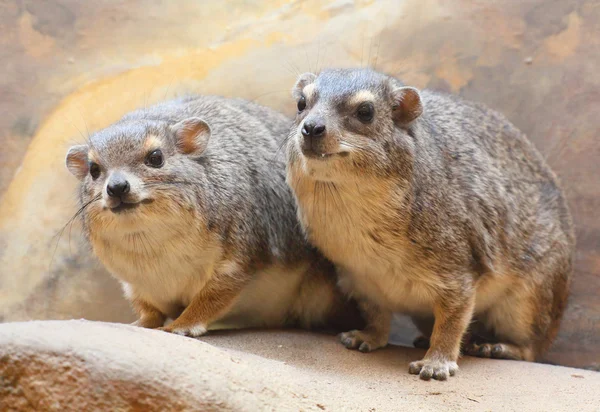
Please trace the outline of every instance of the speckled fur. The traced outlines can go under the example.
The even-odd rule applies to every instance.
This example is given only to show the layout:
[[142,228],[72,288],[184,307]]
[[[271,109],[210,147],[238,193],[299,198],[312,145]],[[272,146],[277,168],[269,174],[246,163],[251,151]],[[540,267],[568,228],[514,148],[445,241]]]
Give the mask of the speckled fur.
[[[351,331],[341,336],[345,346],[368,351],[385,344],[389,330],[385,325],[393,311],[409,313],[432,344],[423,361],[412,362],[410,370],[424,378],[444,379],[455,372],[461,341],[470,324],[470,332],[463,351],[479,356],[535,360],[548,348],[556,334],[568,296],[574,249],[574,238],[570,214],[554,174],[526,137],[501,115],[479,104],[426,90],[419,93],[415,90],[409,96],[399,80],[368,69],[336,69],[301,76],[293,91],[294,98],[306,97],[307,108],[298,114],[288,139],[288,182],[293,189],[299,206],[299,218],[310,241],[341,268],[341,284],[362,302],[368,319],[377,319],[364,331]],[[307,144],[300,131],[307,120],[326,122],[326,136],[311,143],[317,157],[305,154]],[[376,113],[372,122],[365,124],[356,118],[357,106],[367,99],[372,102]],[[494,350],[479,343],[498,344]]]
[[[114,276],[123,283],[124,291],[139,316],[138,325],[194,336],[202,335],[210,327],[228,326],[237,327],[298,325],[304,327],[324,327],[360,322],[355,306],[336,287],[335,268],[304,240],[296,218],[296,207],[290,190],[285,181],[285,164],[276,156],[290,121],[274,111],[245,101],[205,96],[191,96],[167,102],[128,114],[115,124],[92,135],[88,145],[73,147],[67,158],[67,166],[82,179],[80,194],[84,227],[95,253]],[[210,137],[206,151],[192,155],[182,153],[173,126],[187,118],[201,118],[210,126]],[[122,173],[132,186],[127,199],[139,203],[136,209],[115,213],[108,207],[111,200],[106,193],[107,179],[114,173]],[[148,152],[160,147],[166,162],[162,168],[150,168],[143,162]],[[95,181],[88,172],[88,160],[98,162],[102,174]],[[166,318],[176,319],[163,328]]]

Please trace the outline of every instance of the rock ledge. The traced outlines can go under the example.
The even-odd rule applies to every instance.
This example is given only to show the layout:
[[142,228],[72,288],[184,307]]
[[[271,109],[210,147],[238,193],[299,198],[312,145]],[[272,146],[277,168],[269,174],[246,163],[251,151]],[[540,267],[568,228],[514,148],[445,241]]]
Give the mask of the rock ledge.
[[600,405],[600,373],[576,369],[518,362],[463,358],[458,376],[446,382],[423,382],[407,373],[408,362],[422,356],[422,351],[399,347],[390,347],[368,355],[346,350],[338,344],[335,337],[298,331],[236,331],[216,333],[197,340],[122,324],[82,321],[37,321],[0,324],[0,410],[88,411],[103,410],[163,411],[206,410],[370,410],[374,411],[401,410],[488,410],[517,411],[565,410],[592,411]]

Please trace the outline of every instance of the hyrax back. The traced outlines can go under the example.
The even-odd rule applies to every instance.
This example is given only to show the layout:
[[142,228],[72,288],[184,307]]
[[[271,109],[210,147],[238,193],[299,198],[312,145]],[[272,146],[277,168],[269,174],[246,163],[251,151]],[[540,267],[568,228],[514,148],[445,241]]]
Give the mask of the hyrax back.
[[84,226],[94,251],[111,273],[122,282],[126,294],[139,316],[138,325],[154,328],[163,326],[166,318],[176,319],[164,330],[195,336],[218,324],[233,326],[325,326],[352,316],[352,306],[336,288],[334,267],[305,241],[297,223],[294,200],[285,180],[285,165],[276,155],[289,122],[285,117],[271,110],[245,101],[203,96],[190,96],[130,113],[116,123],[92,135],[88,145],[72,147],[67,156],[67,166],[81,181],[80,194]]
[[461,339],[472,322],[465,352],[480,356],[535,360],[554,339],[567,298],[572,268],[574,240],[570,215],[554,174],[524,135],[499,114],[479,104],[429,91],[420,92],[387,75],[366,70],[327,70],[317,75],[305,74],[298,80],[293,93],[298,102],[298,114],[288,142],[288,182],[294,191],[299,207],[299,217],[310,240],[330,259],[341,268],[343,285],[362,301],[363,310],[372,323],[364,331],[350,331],[341,337],[344,345],[367,351],[386,344],[392,310],[409,313],[431,343],[424,360],[412,363],[410,370],[424,378],[444,379],[456,371]]

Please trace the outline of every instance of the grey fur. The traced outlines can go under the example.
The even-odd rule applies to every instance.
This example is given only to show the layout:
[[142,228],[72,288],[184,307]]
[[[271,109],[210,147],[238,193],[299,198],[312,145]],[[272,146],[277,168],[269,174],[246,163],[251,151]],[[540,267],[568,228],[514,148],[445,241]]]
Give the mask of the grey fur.
[[[82,214],[85,230],[96,251],[116,277],[125,282],[126,287],[135,289],[127,295],[135,303],[139,296],[136,290],[144,287],[144,272],[133,282],[122,273],[144,265],[135,259],[164,259],[168,257],[159,245],[153,245],[150,237],[162,231],[170,231],[190,213],[196,218],[178,228],[178,235],[170,238],[168,254],[182,254],[174,259],[188,264],[206,252],[201,245],[186,252],[189,233],[203,231],[193,239],[205,240],[215,252],[214,261],[203,261],[192,267],[199,272],[188,274],[193,281],[209,275],[203,265],[215,269],[215,277],[232,276],[232,281],[248,285],[263,271],[271,267],[283,268],[281,276],[286,276],[286,271],[304,265],[310,267],[297,285],[276,279],[285,288],[297,288],[275,323],[258,319],[242,320],[242,326],[262,325],[266,326],[301,325],[305,327],[331,325],[353,316],[352,304],[337,291],[333,266],[305,241],[297,221],[295,204],[290,190],[285,181],[285,166],[278,154],[290,120],[275,111],[243,100],[209,96],[188,96],[129,113],[116,123],[93,134],[87,146],[73,148],[67,160],[73,162],[72,152],[82,151],[101,166],[102,174],[95,181],[88,172],[82,180],[80,198],[82,206],[91,203]],[[127,227],[141,244],[133,244],[142,257],[132,254],[130,266],[121,272],[110,257],[116,253],[128,253],[120,243],[95,239],[91,222],[103,213],[110,219],[110,230],[120,231],[123,220],[98,204],[106,197],[106,178],[122,171],[141,183],[132,189],[132,197],[144,191],[150,191],[136,215],[130,213],[132,228]],[[206,150],[198,155],[192,156],[180,153],[173,129],[177,123],[190,118],[200,118],[210,126],[210,136]],[[148,136],[157,136],[166,163],[160,168],[149,167],[144,161]],[[164,307],[163,314],[174,318],[191,302],[182,298],[145,296],[142,303],[155,299]],[[179,281],[167,272],[154,275],[164,280],[164,285]],[[238,270],[232,275],[219,266],[234,261]],[[143,215],[159,206],[157,217],[145,222]],[[280,299],[278,290],[272,290],[272,299]],[[251,303],[268,306],[270,301]],[[97,230],[102,231],[106,229],[101,222]],[[157,266],[149,265],[147,270],[153,271]],[[154,320],[147,325],[159,326]],[[236,319],[243,318],[243,314],[236,314]],[[118,249],[109,253],[107,247]],[[162,291],[149,293],[158,296]],[[160,198],[159,204],[151,203]]]
[[[515,345],[516,351],[497,356],[532,360],[545,351],[554,338],[565,306],[571,277],[575,242],[570,214],[556,177],[538,152],[522,133],[500,114],[480,104],[427,90],[420,93],[424,113],[413,121],[398,121],[398,93],[403,84],[399,80],[368,69],[333,69],[320,72],[309,90],[306,109],[297,115],[288,143],[288,181],[296,193],[300,219],[310,240],[332,261],[349,272],[350,292],[385,310],[404,311],[429,324],[422,332],[431,335],[434,307],[442,313],[469,313],[459,302],[469,300],[486,283],[506,287],[487,309],[474,311],[471,332],[490,341]],[[423,285],[422,292],[432,299],[419,307],[393,298],[370,282],[357,286],[368,277],[385,289],[394,290],[395,285]],[[353,97],[366,91],[374,95],[375,119],[365,125],[356,118],[356,106],[349,104]],[[299,131],[304,122],[315,117],[326,120],[327,136],[309,144]],[[410,370],[424,378],[445,379],[448,371],[416,362]],[[390,273],[371,273],[362,267],[358,255],[383,267],[390,267]],[[331,243],[335,233],[342,233],[339,243],[353,238],[358,245],[338,246]],[[297,99],[308,83],[302,79],[293,90]],[[437,360],[452,360],[454,348],[443,356],[438,353]],[[397,293],[411,301],[416,296],[408,290]],[[341,229],[336,224],[349,221],[356,222]],[[433,345],[425,360],[435,358]],[[455,328],[463,329],[463,320],[456,322]],[[334,156],[320,160],[320,153]],[[485,290],[486,299],[494,292]],[[516,295],[523,297],[509,304]]]

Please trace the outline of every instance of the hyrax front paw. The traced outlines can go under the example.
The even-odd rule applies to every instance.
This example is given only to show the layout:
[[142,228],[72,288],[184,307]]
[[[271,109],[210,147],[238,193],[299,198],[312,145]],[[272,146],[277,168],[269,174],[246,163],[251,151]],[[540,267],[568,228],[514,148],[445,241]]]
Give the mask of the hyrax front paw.
[[341,343],[348,349],[357,349],[361,352],[366,353],[385,346],[387,345],[387,336],[383,336],[375,332],[352,330],[352,331],[341,333],[340,338]]
[[164,319],[151,317],[149,318],[141,318],[130,324],[133,326],[141,327],[145,328],[154,329],[161,327],[164,323]]
[[454,376],[458,368],[457,363],[452,361],[425,359],[423,360],[411,362],[409,368],[409,373],[414,374],[418,374],[421,379],[425,380],[429,380],[432,378],[436,380],[446,380],[450,376]]
[[190,337],[198,337],[206,334],[207,330],[205,324],[187,325],[177,325],[175,322],[171,324],[157,329],[167,332]]

